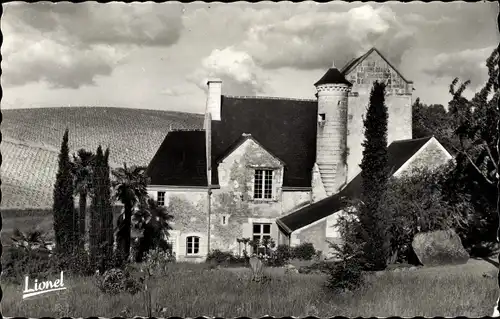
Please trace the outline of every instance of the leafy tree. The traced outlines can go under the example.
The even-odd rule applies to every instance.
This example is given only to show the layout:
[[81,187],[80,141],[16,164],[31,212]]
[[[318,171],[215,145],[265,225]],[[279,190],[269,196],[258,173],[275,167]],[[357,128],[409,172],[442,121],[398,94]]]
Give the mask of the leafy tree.
[[[136,258],[136,262],[141,262],[148,251],[155,249],[159,249],[165,251],[172,249],[166,240],[169,235],[168,231],[172,229],[170,222],[172,221],[173,217],[164,206],[159,206],[155,200],[151,198],[142,202],[138,210],[133,214],[132,219],[134,225],[137,229],[142,230],[142,235],[139,239],[139,243]],[[125,216],[121,216],[122,220]]]
[[64,133],[59,156],[58,169],[54,190],[53,212],[54,218],[54,227],[56,246],[56,252],[67,254],[69,252],[73,252],[76,243],[73,242],[74,238],[73,234],[77,231],[76,225],[76,216],[74,210],[74,197],[72,169],[72,164],[70,161],[69,155],[68,138],[69,132],[67,128]]
[[79,197],[78,231],[78,235],[77,239],[79,243],[79,248],[83,250],[84,249],[86,229],[86,220],[87,196],[91,193],[92,181],[92,164],[94,157],[93,153],[84,149],[79,149],[76,155],[73,155],[73,165],[74,187],[75,192]]
[[414,236],[418,233],[439,230],[466,228],[472,215],[469,198],[463,198],[459,201],[449,201],[443,189],[450,171],[454,169],[453,163],[442,166],[436,170],[431,170],[424,168],[412,172],[412,174],[390,179],[387,188],[380,205],[380,209],[384,215],[390,217],[388,223],[391,242],[391,256],[393,262],[400,261],[414,264],[419,262],[411,246]]
[[385,83],[374,82],[371,93],[366,118],[364,119],[365,135],[363,155],[361,166],[362,188],[361,201],[362,203],[359,208],[359,215],[361,227],[361,236],[367,244],[365,246],[365,252],[368,262],[368,267],[373,267],[376,269],[382,269],[386,267],[386,261],[388,253],[389,243],[386,237],[386,217],[381,214],[379,210],[379,205],[382,197],[385,191],[388,178],[388,165],[387,136],[388,114],[387,106],[385,104]]
[[131,243],[131,223],[132,213],[134,206],[144,200],[147,196],[147,184],[150,182],[145,173],[147,167],[137,166],[127,167],[126,163],[124,163],[124,167],[117,168],[112,171],[114,178],[112,183],[115,193],[115,198],[121,202],[124,206],[124,215],[122,219],[117,222],[117,233],[118,249],[121,255],[120,257],[121,261],[125,261],[129,258]]
[[455,180],[463,184],[465,190],[472,194],[478,218],[476,228],[487,232],[482,234],[483,238],[493,235],[492,230],[498,227],[498,214],[500,214],[500,202],[499,187],[500,179],[498,178],[500,139],[499,140],[500,119],[498,107],[499,98],[498,69],[499,58],[498,49],[494,49],[486,62],[489,77],[486,83],[470,100],[461,96],[471,81],[466,81],[458,86],[458,78],[454,79],[450,87],[450,92],[452,99],[449,104],[449,111],[452,117],[453,132],[459,141],[458,146],[453,147],[457,154],[457,169]]
[[415,138],[434,136],[443,144],[443,146],[453,154],[456,153],[455,149],[459,144],[458,139],[454,133],[451,123],[452,119],[451,114],[440,104],[436,104],[426,105],[421,103],[418,97],[412,107],[412,137]]

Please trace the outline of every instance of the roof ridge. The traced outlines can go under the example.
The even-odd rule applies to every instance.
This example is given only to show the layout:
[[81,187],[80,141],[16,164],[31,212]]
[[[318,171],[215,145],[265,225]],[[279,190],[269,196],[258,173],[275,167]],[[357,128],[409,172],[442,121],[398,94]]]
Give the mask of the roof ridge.
[[390,143],[393,144],[398,143],[402,143],[412,141],[418,141],[428,139],[430,139],[435,136],[433,135],[428,135],[430,136],[423,137],[412,139],[408,139],[396,140]]
[[309,101],[314,102],[318,100],[316,99],[307,99],[293,98],[281,97],[261,96],[247,96],[227,95],[222,95],[225,97],[231,98],[250,99],[261,99],[280,100],[284,100],[303,101]]
[[203,132],[207,130],[204,129],[170,129],[169,132],[181,132],[196,131]]

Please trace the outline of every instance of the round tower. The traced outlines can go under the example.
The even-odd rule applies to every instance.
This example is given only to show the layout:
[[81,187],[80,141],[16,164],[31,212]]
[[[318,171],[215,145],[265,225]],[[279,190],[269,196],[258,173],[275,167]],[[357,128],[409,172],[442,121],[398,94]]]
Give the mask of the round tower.
[[348,102],[348,95],[352,85],[337,68],[333,65],[326,73],[315,85],[317,91],[316,95],[318,100],[318,121],[317,136],[316,163],[318,167],[322,182],[327,195],[331,195],[336,193],[347,183],[347,144]]

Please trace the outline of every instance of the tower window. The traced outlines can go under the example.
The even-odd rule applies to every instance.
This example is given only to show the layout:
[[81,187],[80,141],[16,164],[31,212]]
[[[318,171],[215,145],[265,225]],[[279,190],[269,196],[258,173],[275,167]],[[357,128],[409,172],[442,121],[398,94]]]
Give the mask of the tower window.
[[324,113],[320,113],[319,116],[319,120],[321,121],[325,121],[326,119],[326,114]]

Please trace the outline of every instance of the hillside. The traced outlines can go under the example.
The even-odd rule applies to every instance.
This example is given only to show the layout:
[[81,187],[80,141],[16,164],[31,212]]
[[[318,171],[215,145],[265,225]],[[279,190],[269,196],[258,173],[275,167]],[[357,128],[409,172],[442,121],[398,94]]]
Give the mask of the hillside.
[[125,162],[129,165],[147,165],[170,129],[201,129],[203,125],[203,116],[199,114],[136,109],[93,107],[62,107],[57,108],[22,109],[16,110],[2,110],[3,119],[1,125],[2,141],[0,145],[2,156],[1,174],[2,178],[2,209],[11,208],[47,208],[51,206],[53,185],[55,181],[58,154],[65,128],[69,128],[69,145],[72,153],[81,148],[95,151],[99,144],[110,149],[110,165],[121,166]]

